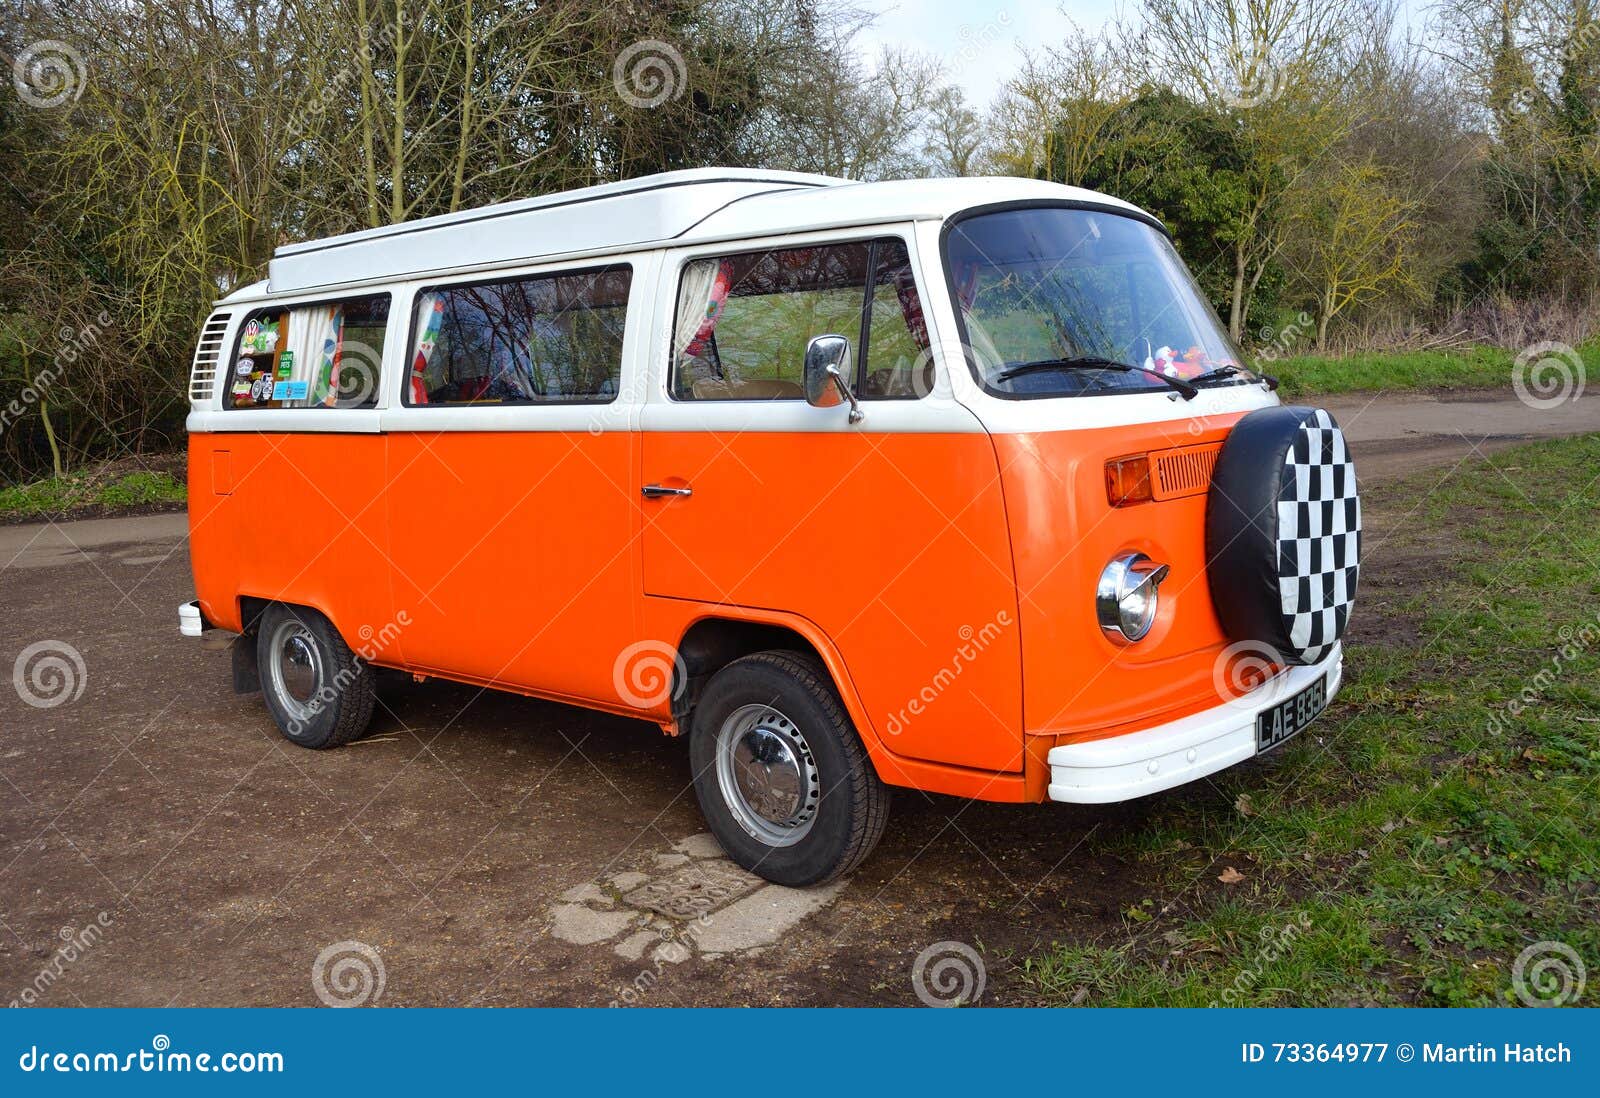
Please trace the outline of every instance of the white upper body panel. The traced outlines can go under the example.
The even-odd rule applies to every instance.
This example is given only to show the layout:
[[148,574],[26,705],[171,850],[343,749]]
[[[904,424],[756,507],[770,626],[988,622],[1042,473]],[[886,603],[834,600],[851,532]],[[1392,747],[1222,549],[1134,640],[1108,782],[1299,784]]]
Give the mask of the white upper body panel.
[[865,183],[801,173],[715,168],[679,171],[507,203],[280,247],[270,262],[268,279],[238,289],[218,303],[237,304],[314,291],[339,289],[471,270],[718,240],[805,232],[846,226],[945,218],[975,206],[1024,201],[1065,201],[1089,203],[1149,217],[1132,204],[1096,192],[1041,181],[999,177],[907,180]]
[[[266,280],[242,287],[222,300],[212,321],[226,334],[214,349],[224,372],[244,317],[260,305],[325,300],[354,291],[390,293],[392,300],[381,389],[375,407],[359,409],[283,409],[223,410],[220,384],[192,400],[190,431],[589,430],[683,430],[1021,433],[1189,419],[1278,403],[1257,384],[1209,390],[1191,405],[1163,392],[1124,393],[1097,398],[1013,401],[986,396],[966,367],[953,305],[943,289],[940,235],[946,219],[980,206],[1051,201],[1090,205],[1154,220],[1130,203],[1095,192],[1036,180],[1005,178],[929,179],[862,183],[794,173],[702,168],[505,204],[279,248]],[[797,401],[676,402],[669,396],[665,377],[680,264],[727,241],[747,241],[751,247],[779,247],[810,239],[866,238],[884,233],[902,236],[908,245],[935,345],[936,389],[922,400],[873,402],[863,423],[850,425],[845,407],[818,409]],[[430,283],[493,270],[516,274],[612,260],[633,266],[634,284],[617,401],[607,405],[532,405],[454,409],[405,407],[400,399],[416,297]]]

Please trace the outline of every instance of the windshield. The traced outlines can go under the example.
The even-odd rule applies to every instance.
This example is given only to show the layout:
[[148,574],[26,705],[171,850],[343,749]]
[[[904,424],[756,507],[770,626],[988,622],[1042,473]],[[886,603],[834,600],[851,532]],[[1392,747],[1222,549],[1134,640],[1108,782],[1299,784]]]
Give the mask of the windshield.
[[955,224],[946,242],[946,260],[973,358],[985,386],[1000,395],[1049,396],[1161,390],[1167,387],[1160,379],[1119,365],[1151,370],[1182,379],[1200,378],[1220,370],[1215,383],[1249,381],[1240,355],[1164,234],[1140,220],[1102,211],[1055,207],[1031,207],[971,216]]

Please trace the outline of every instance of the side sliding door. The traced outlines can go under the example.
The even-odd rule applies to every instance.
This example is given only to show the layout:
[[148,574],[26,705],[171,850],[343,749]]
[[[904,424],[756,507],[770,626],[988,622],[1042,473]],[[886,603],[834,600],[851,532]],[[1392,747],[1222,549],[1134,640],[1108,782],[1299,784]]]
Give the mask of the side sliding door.
[[628,397],[638,363],[631,361],[657,261],[646,256],[557,268],[537,268],[416,286],[411,297],[407,366],[399,407],[387,414],[388,511],[395,607],[408,618],[399,639],[407,665],[474,681],[620,706],[612,675],[619,656],[635,636],[638,602],[635,487],[636,409]]

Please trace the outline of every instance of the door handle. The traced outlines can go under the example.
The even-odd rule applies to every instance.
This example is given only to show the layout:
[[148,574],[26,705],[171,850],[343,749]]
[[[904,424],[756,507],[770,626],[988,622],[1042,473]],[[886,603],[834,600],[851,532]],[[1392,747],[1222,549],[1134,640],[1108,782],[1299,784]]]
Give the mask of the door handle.
[[688,487],[670,487],[657,484],[648,484],[642,487],[642,495],[646,498],[681,497],[688,497],[692,495],[692,490]]

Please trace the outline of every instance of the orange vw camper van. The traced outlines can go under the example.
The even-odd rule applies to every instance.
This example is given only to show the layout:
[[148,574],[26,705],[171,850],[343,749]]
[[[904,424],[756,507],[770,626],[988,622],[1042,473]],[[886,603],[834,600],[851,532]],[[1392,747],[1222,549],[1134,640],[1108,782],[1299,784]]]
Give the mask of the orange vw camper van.
[[972,179],[861,183],[789,173],[727,169],[675,172],[279,248],[265,280],[225,297],[204,325],[191,376],[189,499],[196,600],[180,608],[182,632],[234,631],[235,688],[259,691],[284,736],[306,748],[336,747],[361,735],[372,713],[374,666],[487,686],[643,718],[686,738],[694,785],[708,824],[734,861],[776,882],[806,886],[846,872],[866,857],[885,826],[891,785],[1007,803],[1121,801],[1191,781],[1279,745],[1311,722],[1340,686],[1342,636],[1356,590],[1361,510],[1345,438],[1324,410],[1279,405],[1273,380],[1245,367],[1155,217],[1109,196],[1032,180]]

